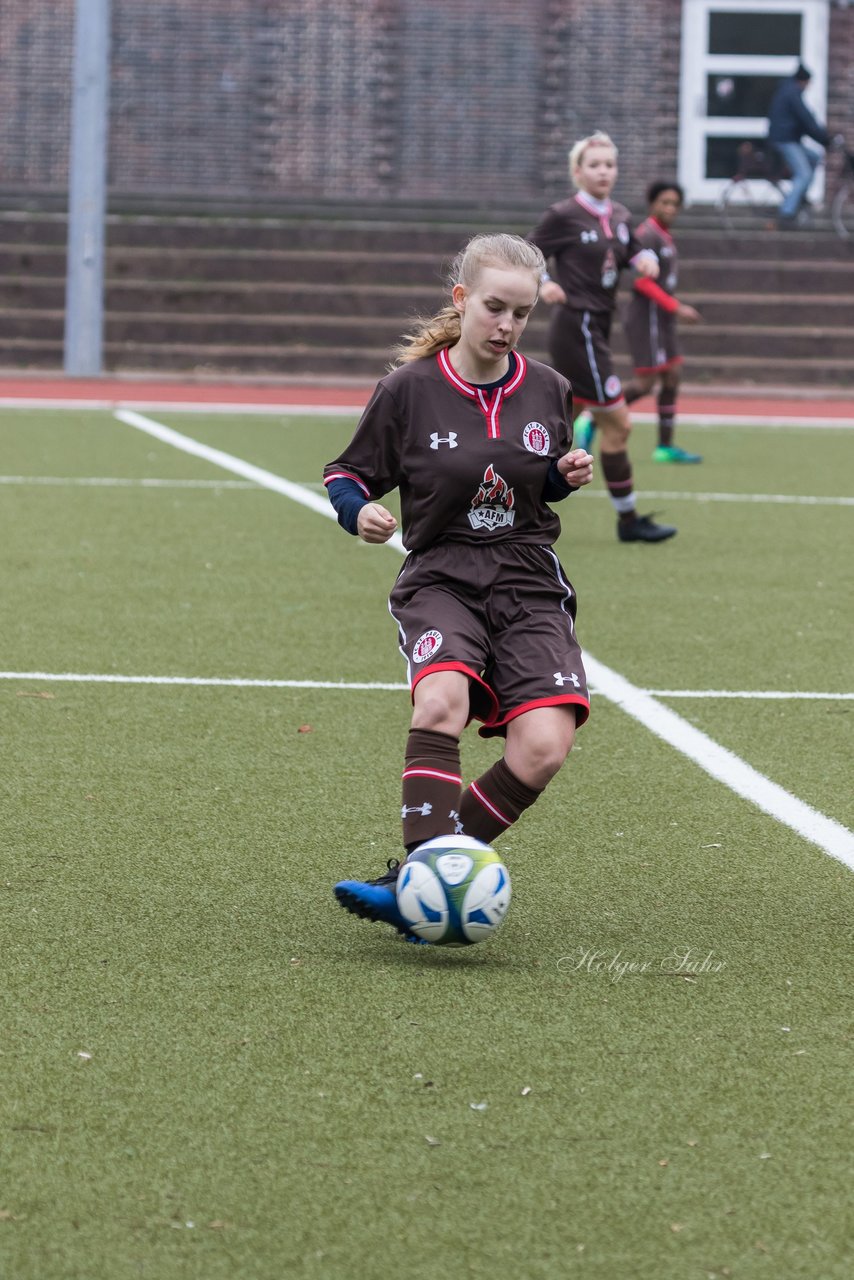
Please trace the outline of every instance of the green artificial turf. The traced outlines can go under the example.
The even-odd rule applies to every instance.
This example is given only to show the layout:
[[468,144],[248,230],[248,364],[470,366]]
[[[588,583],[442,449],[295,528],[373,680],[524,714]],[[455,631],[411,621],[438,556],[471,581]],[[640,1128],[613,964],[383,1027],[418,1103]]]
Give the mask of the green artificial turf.
[[[388,930],[341,913],[329,891],[338,876],[373,874],[398,850],[400,755],[408,721],[407,695],[395,691],[118,685],[0,680],[0,923],[4,980],[0,997],[0,1274],[18,1280],[280,1280],[354,1280],[437,1273],[519,1280],[841,1279],[848,1276],[844,1193],[851,1144],[842,1122],[850,1041],[851,872],[730,791],[601,697],[566,769],[502,843],[515,891],[506,926],[486,945],[458,952],[408,946]],[[388,549],[363,547],[327,521],[273,493],[238,489],[41,488],[2,486],[3,670],[398,682],[404,675],[384,597],[401,559]],[[581,594],[579,633],[596,657],[646,688],[851,690],[842,625],[848,508],[667,503],[681,534],[664,548],[618,547],[607,502],[591,494],[575,497],[559,552]],[[837,821],[850,821],[848,703],[672,699],[667,706]],[[97,414],[0,416],[5,474],[216,479],[225,474]],[[853,451],[849,432],[698,432],[708,462],[688,475],[637,462],[641,488],[836,494]],[[347,437],[349,422],[153,415],[190,435],[304,483]],[[484,770],[498,750],[469,731],[462,752],[467,777]]]

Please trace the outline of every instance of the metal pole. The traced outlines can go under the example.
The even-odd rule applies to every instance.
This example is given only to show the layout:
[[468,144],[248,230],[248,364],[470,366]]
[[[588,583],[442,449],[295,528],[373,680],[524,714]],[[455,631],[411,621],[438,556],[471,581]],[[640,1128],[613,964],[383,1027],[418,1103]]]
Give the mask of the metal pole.
[[106,172],[108,120],[110,0],[76,0],[75,15],[73,93],[69,171],[69,211],[64,363],[65,372],[72,376],[96,376],[102,373],[104,251],[104,227],[106,207]]

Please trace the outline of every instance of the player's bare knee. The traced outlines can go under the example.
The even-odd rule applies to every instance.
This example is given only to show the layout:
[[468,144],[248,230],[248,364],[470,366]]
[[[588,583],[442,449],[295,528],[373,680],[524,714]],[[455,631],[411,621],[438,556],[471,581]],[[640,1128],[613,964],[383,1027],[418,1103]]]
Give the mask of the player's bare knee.
[[539,788],[545,787],[561,769],[571,749],[571,741],[568,745],[565,741],[550,740],[540,741],[533,740],[526,742],[520,763],[522,767],[520,771],[524,773],[523,781],[532,786]]
[[459,736],[465,724],[466,716],[465,709],[454,699],[450,699],[439,693],[427,693],[420,698],[413,710],[411,727],[415,729],[425,729]]
[[623,451],[627,446],[631,429],[630,422],[627,415],[625,420],[616,422],[612,421],[601,430],[602,440],[602,451],[615,453]]

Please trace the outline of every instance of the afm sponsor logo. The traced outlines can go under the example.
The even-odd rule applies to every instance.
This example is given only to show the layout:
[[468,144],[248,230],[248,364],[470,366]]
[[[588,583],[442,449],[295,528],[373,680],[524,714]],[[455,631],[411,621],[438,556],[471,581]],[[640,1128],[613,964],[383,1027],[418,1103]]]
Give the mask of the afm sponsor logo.
[[515,502],[513,489],[498,474],[490,463],[485,471],[483,480],[474,496],[468,516],[469,523],[473,529],[487,528],[491,532],[502,527],[511,527],[515,521]]

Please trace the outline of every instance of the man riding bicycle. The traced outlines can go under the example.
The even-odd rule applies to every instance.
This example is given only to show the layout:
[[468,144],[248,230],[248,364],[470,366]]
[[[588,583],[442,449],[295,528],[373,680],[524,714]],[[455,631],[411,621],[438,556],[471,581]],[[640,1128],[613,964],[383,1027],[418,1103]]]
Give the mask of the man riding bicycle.
[[803,101],[803,94],[811,79],[811,72],[800,63],[793,75],[782,81],[775,92],[769,111],[768,139],[782,158],[792,174],[791,188],[778,209],[777,226],[781,229],[794,226],[820,158],[819,152],[800,141],[806,135],[827,148],[833,140],[827,130],[816,118]]

